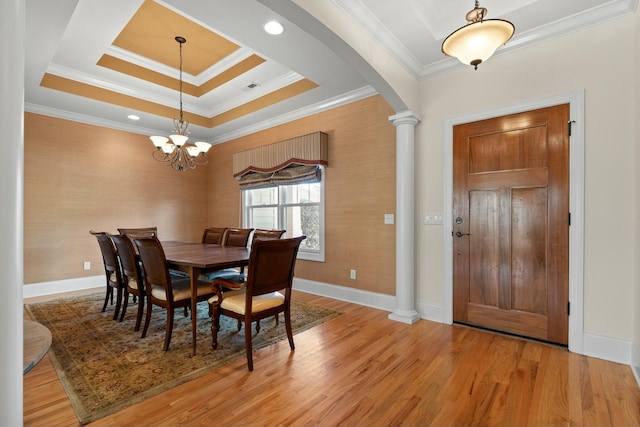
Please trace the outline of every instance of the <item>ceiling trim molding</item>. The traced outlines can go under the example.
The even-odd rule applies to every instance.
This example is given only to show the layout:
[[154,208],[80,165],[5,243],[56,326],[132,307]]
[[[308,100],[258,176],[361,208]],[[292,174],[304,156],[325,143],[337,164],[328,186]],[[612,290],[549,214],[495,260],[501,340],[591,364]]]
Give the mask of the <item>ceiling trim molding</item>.
[[387,52],[393,57],[415,78],[420,80],[421,72],[423,67],[416,57],[409,52],[388,30],[360,1],[348,0],[332,0],[335,5],[340,9],[361,28]]
[[502,54],[526,47],[587,28],[604,23],[628,14],[633,13],[637,4],[638,0],[615,0],[608,3],[585,11],[558,21],[552,22],[533,30],[518,34],[510,40],[508,45],[498,51]]
[[24,110],[26,112],[33,113],[71,121],[113,129],[145,135],[151,135],[158,134],[158,130],[155,129],[132,125],[127,125],[123,123],[100,118],[93,116],[74,113],[64,110],[39,105],[31,103],[24,103]]
[[229,132],[221,135],[214,140],[213,144],[221,143],[289,122],[354,102],[378,94],[372,86],[367,86],[360,89],[355,90],[306,107],[248,126],[233,132]]
[[[203,71],[197,77],[183,71],[183,81],[198,86],[202,85],[226,70],[255,54],[261,56],[247,48],[240,46],[240,48]],[[113,45],[104,53],[122,60],[165,75],[169,77],[177,78],[177,73],[178,69],[136,54]]]
[[[134,53],[113,45],[111,45],[103,54],[109,55],[132,64],[160,73],[173,78],[177,78],[177,69],[175,68],[153,60],[152,59],[143,57]],[[195,85],[197,85],[195,77],[187,72],[183,71],[183,81]]]
[[[214,145],[244,136],[279,125],[357,101],[378,94],[370,85],[360,89],[352,91],[286,114],[280,115],[220,136],[208,141]],[[163,131],[155,129],[121,123],[92,116],[69,112],[64,110],[47,107],[31,103],[25,103],[23,109],[27,112],[108,128],[145,135],[152,135]]]
[[[97,78],[92,75],[55,64],[50,64],[43,75],[50,74],[113,92],[137,98],[146,101],[167,106],[176,104],[176,98],[173,96],[161,96],[158,92],[142,91],[120,84],[114,84],[113,82]],[[196,112],[198,109],[185,102],[185,110]],[[153,86],[157,88],[157,85]]]
[[[122,94],[158,104],[168,106],[173,106],[177,100],[172,96],[163,96],[156,92],[148,91],[140,91],[124,85],[118,85],[106,80],[98,79],[91,75],[57,65],[50,65],[47,69],[47,73],[117,93]],[[192,103],[184,102],[184,110],[198,115],[210,117],[218,115],[241,105],[294,83],[304,78],[304,77],[292,71],[268,82],[262,83],[254,89],[240,96],[235,97],[225,102],[216,104],[210,109],[199,108]]]

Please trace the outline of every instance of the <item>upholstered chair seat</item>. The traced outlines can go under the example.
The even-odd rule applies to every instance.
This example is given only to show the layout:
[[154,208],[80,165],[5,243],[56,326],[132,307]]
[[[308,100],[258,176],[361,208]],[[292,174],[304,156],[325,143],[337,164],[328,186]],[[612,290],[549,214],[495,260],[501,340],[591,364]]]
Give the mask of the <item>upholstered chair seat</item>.
[[[176,301],[188,300],[191,298],[190,283],[190,279],[188,278],[180,280],[175,280],[175,277],[172,281],[173,300]],[[151,293],[154,298],[165,301],[167,300],[165,289],[163,286],[152,286]],[[197,290],[197,295],[199,296],[210,295],[212,291],[209,283],[203,282],[199,282]]]
[[[229,291],[225,293],[221,304],[221,308],[227,309],[239,314],[244,315],[246,311],[246,301],[245,290],[238,290],[236,291]],[[281,293],[276,291],[268,294],[260,295],[253,297],[252,302],[252,312],[258,312],[263,311],[274,307],[281,306],[284,302],[285,297]],[[218,301],[218,295],[211,297],[208,301],[210,305]]]

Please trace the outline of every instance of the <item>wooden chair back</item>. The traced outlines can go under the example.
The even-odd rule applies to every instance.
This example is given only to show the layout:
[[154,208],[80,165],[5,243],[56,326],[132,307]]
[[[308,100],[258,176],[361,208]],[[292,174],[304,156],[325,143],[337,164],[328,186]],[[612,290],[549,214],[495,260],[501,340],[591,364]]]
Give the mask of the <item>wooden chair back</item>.
[[141,279],[140,265],[137,260],[134,246],[130,239],[125,235],[112,235],[111,238],[117,251],[119,257],[123,275],[124,275],[130,278]]
[[157,227],[143,227],[141,228],[118,228],[118,232],[122,235],[148,236],[157,236]]
[[246,312],[251,314],[251,304],[253,297],[279,291],[285,291],[285,305],[289,303],[297,255],[300,244],[307,236],[301,236],[295,238],[271,240],[256,240],[252,248],[248,268],[246,285]]
[[111,234],[104,232],[100,232],[90,231],[90,233],[96,237],[100,248],[104,266],[106,279],[106,292],[102,312],[106,310],[109,299],[113,305],[113,289],[117,292],[115,309],[113,319],[117,320],[122,300],[122,295],[125,287],[122,275],[120,264],[115,246],[110,238]]
[[90,233],[96,237],[101,251],[105,270],[108,276],[112,275],[116,275],[121,284],[121,271],[117,256],[116,248],[110,238],[111,234],[104,232],[98,232],[90,231]]
[[171,279],[165,254],[161,244],[156,236],[151,236],[145,237],[136,235],[132,239],[137,248],[138,253],[143,266],[143,271],[145,287],[149,296],[152,294],[152,290],[163,290],[166,296],[166,301],[170,301],[173,294]]
[[140,263],[138,261],[134,245],[127,235],[112,235],[110,237],[114,244],[117,251],[122,271],[123,281],[125,288],[124,303],[120,320],[123,321],[128,305],[128,294],[132,294],[138,297],[138,309],[134,331],[138,331],[140,327],[146,293],[145,291],[144,280]]
[[273,230],[257,229],[253,232],[252,241],[252,245],[257,239],[264,240],[275,240],[280,239],[286,232],[286,230]]
[[225,236],[226,230],[227,232],[227,227],[208,227],[204,229],[202,239],[202,243],[213,244],[217,244],[221,245]]
[[254,228],[248,228],[244,229],[238,228],[229,228],[226,232],[223,245],[228,246],[241,247],[245,247],[247,246],[250,235]]

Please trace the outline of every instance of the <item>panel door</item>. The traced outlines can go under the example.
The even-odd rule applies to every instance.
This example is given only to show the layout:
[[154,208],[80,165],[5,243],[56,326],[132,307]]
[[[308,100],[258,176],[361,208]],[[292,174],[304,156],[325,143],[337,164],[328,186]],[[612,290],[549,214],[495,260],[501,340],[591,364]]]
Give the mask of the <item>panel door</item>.
[[568,131],[569,105],[565,104],[456,126],[454,130],[454,198],[453,202],[454,298],[454,321],[480,326],[566,345],[568,341],[569,140]]

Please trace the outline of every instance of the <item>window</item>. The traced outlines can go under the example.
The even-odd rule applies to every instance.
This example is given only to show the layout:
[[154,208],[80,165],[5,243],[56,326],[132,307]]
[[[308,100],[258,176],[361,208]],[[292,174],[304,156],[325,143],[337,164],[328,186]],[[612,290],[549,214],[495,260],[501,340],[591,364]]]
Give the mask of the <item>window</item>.
[[283,237],[290,238],[306,234],[307,238],[301,243],[297,258],[324,262],[324,171],[321,171],[321,178],[319,182],[303,183],[262,188],[242,190],[242,211],[244,227],[259,229],[282,229],[287,231]]

